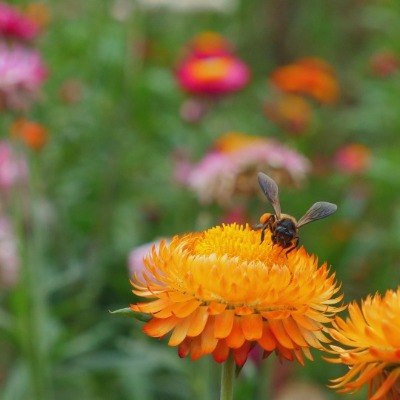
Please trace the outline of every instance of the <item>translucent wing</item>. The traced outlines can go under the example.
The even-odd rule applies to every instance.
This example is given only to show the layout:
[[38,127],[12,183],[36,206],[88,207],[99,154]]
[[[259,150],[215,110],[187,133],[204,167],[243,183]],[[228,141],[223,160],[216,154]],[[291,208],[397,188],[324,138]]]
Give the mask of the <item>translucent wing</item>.
[[278,219],[280,219],[281,213],[281,209],[279,200],[278,187],[275,181],[271,178],[265,174],[259,171],[258,176],[258,181],[261,188],[263,192],[273,207],[276,215]]
[[336,211],[337,207],[335,204],[327,202],[316,202],[297,223],[297,227],[299,227],[313,221],[324,218],[330,215]]

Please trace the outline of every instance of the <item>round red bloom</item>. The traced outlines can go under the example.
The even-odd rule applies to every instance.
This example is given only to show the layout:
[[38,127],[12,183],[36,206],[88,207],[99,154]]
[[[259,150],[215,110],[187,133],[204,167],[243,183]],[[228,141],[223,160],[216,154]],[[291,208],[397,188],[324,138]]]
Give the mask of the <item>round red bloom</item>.
[[0,2],[0,34],[6,36],[18,39],[25,40],[30,40],[36,37],[39,33],[39,26],[33,21],[29,18],[24,15],[19,11],[15,8],[4,2]]
[[38,123],[23,118],[15,120],[11,127],[11,132],[12,136],[23,141],[27,146],[34,150],[39,150],[43,148],[47,141],[48,133],[46,128],[42,125]]
[[234,92],[243,88],[249,82],[250,74],[248,67],[239,59],[232,55],[220,55],[222,56],[204,57],[191,56],[182,62],[177,71],[177,78],[180,85],[183,89],[193,94],[214,95],[219,95]]
[[372,159],[371,152],[369,148],[364,145],[356,143],[352,143],[345,146],[337,150],[334,161],[337,168],[342,172],[349,174],[354,174],[361,173],[365,171],[370,167]]

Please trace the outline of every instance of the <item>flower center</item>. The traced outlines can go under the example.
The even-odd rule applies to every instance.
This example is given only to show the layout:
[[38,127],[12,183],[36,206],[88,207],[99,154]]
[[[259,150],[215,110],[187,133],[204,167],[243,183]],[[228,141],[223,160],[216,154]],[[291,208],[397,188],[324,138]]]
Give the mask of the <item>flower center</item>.
[[198,60],[189,66],[192,76],[196,79],[204,81],[217,81],[222,79],[226,77],[230,70],[232,66],[233,62],[230,58],[215,57]]

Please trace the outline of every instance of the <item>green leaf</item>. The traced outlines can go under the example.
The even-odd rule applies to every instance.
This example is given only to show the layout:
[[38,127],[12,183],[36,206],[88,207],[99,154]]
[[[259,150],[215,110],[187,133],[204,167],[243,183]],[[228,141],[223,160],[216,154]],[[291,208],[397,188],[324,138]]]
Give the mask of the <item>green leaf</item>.
[[141,313],[135,312],[128,307],[126,308],[120,309],[112,311],[108,311],[112,314],[117,314],[125,316],[131,316],[138,320],[142,321],[143,322],[148,322],[150,319],[150,315],[143,313]]

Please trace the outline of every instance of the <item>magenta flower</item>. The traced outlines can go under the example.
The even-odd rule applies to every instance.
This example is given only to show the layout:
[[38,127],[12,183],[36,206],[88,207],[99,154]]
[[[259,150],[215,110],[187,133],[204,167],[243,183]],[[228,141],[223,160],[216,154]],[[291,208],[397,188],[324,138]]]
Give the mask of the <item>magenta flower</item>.
[[239,59],[234,56],[226,55],[227,56],[208,57],[206,58],[190,57],[182,62],[177,72],[177,78],[179,83],[183,89],[192,94],[209,95],[221,95],[237,91],[241,89],[248,83],[250,76],[248,67]]
[[9,46],[0,42],[0,109],[4,108],[15,110],[26,109],[29,105],[37,96],[43,82],[47,76],[47,69],[44,64],[39,52],[19,45],[13,45]]
[[[196,164],[189,170],[186,162],[177,163],[175,177],[181,177],[180,182],[196,193],[201,203],[207,204],[215,201],[220,204],[225,205],[231,204],[233,194],[248,195],[253,195],[258,192],[256,175],[258,171],[266,171],[280,183],[299,186],[309,172],[311,165],[309,160],[294,150],[273,139],[247,135],[235,132],[231,132],[221,137],[215,144],[213,150],[209,152]],[[181,163],[185,171],[180,171]]]
[[26,160],[16,155],[9,143],[5,141],[0,141],[0,198],[3,193],[8,193],[13,187],[26,181],[28,172]]
[[204,32],[191,41],[188,55],[181,62],[178,66],[176,76],[178,82],[182,89],[192,94],[205,95],[222,95],[237,91],[243,88],[248,82],[250,78],[250,71],[246,64],[232,53],[229,42],[219,34],[212,32]]
[[16,39],[25,40],[32,40],[38,35],[40,30],[38,25],[33,21],[28,18],[15,8],[8,4],[0,1],[0,35]]

